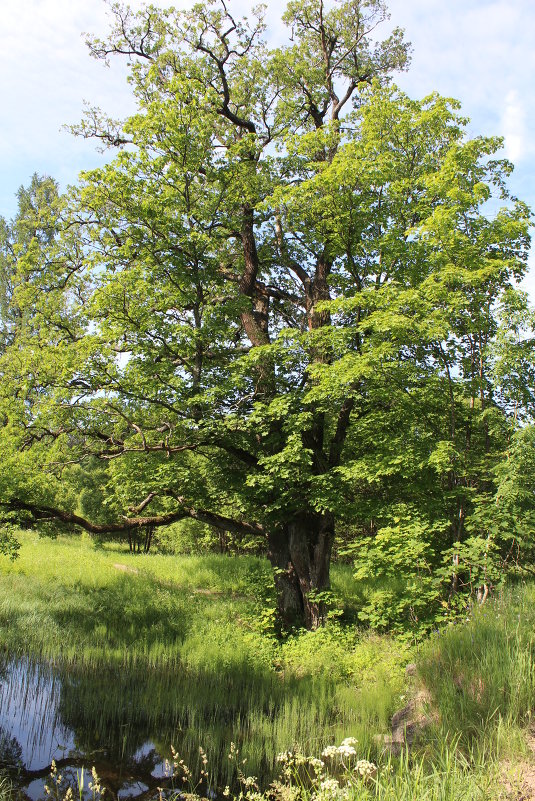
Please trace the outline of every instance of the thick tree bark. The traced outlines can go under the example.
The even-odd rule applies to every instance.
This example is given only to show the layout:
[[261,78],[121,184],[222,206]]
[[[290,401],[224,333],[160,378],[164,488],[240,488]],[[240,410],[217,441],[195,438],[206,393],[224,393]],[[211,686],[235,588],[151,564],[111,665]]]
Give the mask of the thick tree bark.
[[284,528],[270,535],[268,557],[274,569],[274,577],[278,598],[278,609],[281,620],[285,626],[303,626],[309,629],[316,629],[325,623],[327,608],[323,593],[330,589],[330,564],[334,533],[334,520],[331,515],[303,514],[293,518]]
[[298,578],[291,560],[287,532],[283,529],[278,529],[268,534],[268,558],[273,568],[274,581],[277,597],[278,612],[281,623],[286,628],[303,625],[304,615],[304,605]]

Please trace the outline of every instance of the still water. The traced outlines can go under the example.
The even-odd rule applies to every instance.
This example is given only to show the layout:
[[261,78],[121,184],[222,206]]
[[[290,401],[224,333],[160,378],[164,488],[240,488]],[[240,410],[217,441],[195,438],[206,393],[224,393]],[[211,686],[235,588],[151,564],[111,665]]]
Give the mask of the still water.
[[[175,779],[174,786],[209,796],[228,785],[236,789],[236,763],[228,760],[232,742],[247,761],[243,771],[258,778],[261,786],[265,788],[277,773],[276,754],[298,743],[310,753],[317,753],[322,746],[354,730],[356,705],[354,693],[346,689],[339,698],[336,687],[327,677],[319,681],[283,677],[272,670],[256,668],[222,670],[207,666],[193,670],[178,666],[149,670],[132,667],[59,666],[49,663],[35,664],[21,658],[0,663],[0,768],[7,769],[17,785],[34,801],[42,798],[53,758],[64,777],[70,776],[76,788],[76,775],[84,767],[87,787],[90,769],[94,766],[106,790],[106,798],[134,798],[145,801],[158,795],[157,787],[171,788],[167,765],[172,745],[190,768],[194,783],[187,785]],[[199,747],[206,751],[208,776],[197,786],[203,765]]]
[[[170,750],[163,745],[157,746],[151,739],[150,727],[140,726],[139,715],[131,715],[135,697],[127,690],[135,685],[116,676],[114,688],[106,700],[106,683],[112,678],[108,675],[70,674],[48,665],[37,665],[22,660],[5,662],[0,671],[0,767],[8,771],[15,783],[34,801],[44,797],[44,783],[50,784],[50,763],[55,760],[66,784],[70,781],[76,786],[80,782],[81,768],[85,767],[85,789],[87,794],[91,767],[95,766],[108,795],[118,798],[145,796],[165,782],[166,768],[165,759]],[[124,702],[122,720],[118,718],[113,707],[117,700],[117,687]]]

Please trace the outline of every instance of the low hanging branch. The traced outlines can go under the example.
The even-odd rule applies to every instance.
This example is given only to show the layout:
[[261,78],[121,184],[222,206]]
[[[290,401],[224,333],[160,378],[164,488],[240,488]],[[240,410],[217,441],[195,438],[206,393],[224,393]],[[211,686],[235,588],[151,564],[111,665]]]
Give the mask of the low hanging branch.
[[[34,504],[16,499],[0,503],[0,507],[9,512],[28,512],[33,522],[48,520],[56,520],[69,525],[77,526],[93,534],[127,533],[133,530],[145,527],[158,527],[165,526],[186,518],[194,519],[213,526],[217,529],[240,535],[266,536],[266,531],[261,525],[237,520],[206,510],[192,508],[182,504],[174,511],[157,515],[142,517],[123,517],[120,522],[97,524],[77,514],[46,505]],[[157,494],[172,494],[168,493],[151,493],[139,506],[131,509],[138,512],[146,508]],[[179,504],[181,499],[174,498]]]

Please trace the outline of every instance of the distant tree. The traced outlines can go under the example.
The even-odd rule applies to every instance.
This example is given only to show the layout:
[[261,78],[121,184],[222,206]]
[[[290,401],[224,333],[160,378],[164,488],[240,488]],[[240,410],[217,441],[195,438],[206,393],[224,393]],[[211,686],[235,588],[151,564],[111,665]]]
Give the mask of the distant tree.
[[[447,491],[435,532],[452,545],[461,535],[473,485],[487,480],[486,456],[506,418],[493,398],[488,353],[496,334],[496,302],[526,267],[529,211],[517,201],[488,219],[482,209],[493,193],[504,198],[509,164],[495,159],[499,139],[466,139],[457,104],[436,95],[415,102],[388,85],[389,73],[406,65],[408,49],[399,30],[380,43],[370,35],[387,14],[380,0],[347,0],[329,11],[318,0],[295,0],[283,16],[293,35],[288,45],[270,50],[261,40],[264,24],[258,10],[246,21],[235,20],[224,4],[178,11],[147,8],[137,14],[114,5],[115,23],[109,40],[90,42],[94,56],[127,55],[139,111],[120,126],[92,110],[79,131],[120,149],[108,166],[82,174],[54,261],[54,281],[44,274],[41,293],[31,303],[43,340],[23,339],[11,347],[0,366],[7,385],[14,380],[14,359],[31,375],[31,415],[23,404],[10,428],[12,467],[0,474],[4,507],[38,520],[51,518],[95,532],[125,532],[191,518],[239,536],[263,537],[273,567],[282,619],[314,628],[324,621],[336,519],[367,516],[374,508],[386,519],[397,502],[412,510],[428,492]],[[91,456],[111,462],[121,510],[114,522],[96,522],[75,512],[60,481],[62,465]],[[26,447],[53,477],[46,487],[22,476],[17,460]]]
[[[31,293],[36,291],[36,281],[40,289],[46,262],[58,232],[57,223],[60,201],[57,182],[52,178],[34,173],[28,186],[21,186],[17,193],[17,211],[13,219],[8,221],[0,216],[0,354],[9,352],[8,360],[11,364],[0,392],[4,399],[0,413],[0,418],[5,460],[4,469],[9,471],[8,464],[12,464],[8,454],[12,451],[13,441],[8,433],[15,419],[19,428],[22,418],[18,412],[25,405],[28,410],[33,401],[30,395],[24,393],[23,386],[31,381],[31,376],[23,375],[28,364],[26,360],[17,358],[16,352],[22,348],[29,321],[33,314],[33,305],[28,300]],[[0,532],[0,552],[13,557],[17,554],[19,546],[12,520],[19,517],[6,514]],[[20,458],[16,458],[17,465],[20,470]]]
[[29,270],[21,270],[21,264],[37,263],[41,265],[45,254],[57,235],[57,230],[55,216],[59,199],[58,186],[55,180],[48,176],[40,176],[35,172],[28,187],[21,186],[17,193],[18,208],[15,217],[9,221],[0,216],[0,348],[3,349],[13,341],[16,329],[21,320],[22,310],[16,298],[21,281],[29,280]]

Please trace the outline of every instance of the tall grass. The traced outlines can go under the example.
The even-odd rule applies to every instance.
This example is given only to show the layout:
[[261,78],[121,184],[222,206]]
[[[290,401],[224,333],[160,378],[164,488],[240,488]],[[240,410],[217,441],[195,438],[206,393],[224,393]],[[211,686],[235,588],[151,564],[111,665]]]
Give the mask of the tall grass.
[[[496,761],[474,763],[459,753],[455,742],[445,741],[431,759],[424,757],[412,758],[406,750],[399,758],[389,758],[376,766],[365,759],[359,760],[360,752],[340,763],[324,757],[325,762],[298,752],[287,752],[280,773],[267,792],[259,793],[255,787],[252,791],[247,775],[242,773],[240,784],[242,792],[231,796],[242,801],[496,801],[511,798],[504,785],[504,778]],[[178,801],[181,795],[173,796],[173,801]]]
[[226,759],[231,741],[239,744],[249,769],[267,781],[273,775],[276,754],[296,743],[311,752],[349,734],[358,738],[366,752],[373,747],[373,734],[388,731],[389,717],[399,703],[404,683],[404,665],[409,658],[405,647],[383,638],[369,637],[337,625],[316,633],[303,633],[280,643],[272,632],[258,625],[261,599],[270,595],[271,573],[267,561],[253,557],[132,555],[117,547],[95,548],[87,538],[47,540],[25,532],[19,561],[0,560],[0,643],[11,655],[50,665],[60,680],[60,720],[76,733],[76,743],[86,752],[104,748],[110,759],[128,760],[145,741],[157,742],[163,754],[173,743],[196,767],[199,745],[207,750],[219,785],[230,781],[233,768]]
[[60,659],[65,662],[96,664],[141,664],[148,665],[177,664],[183,651],[184,640],[193,638],[213,624],[225,629],[240,619],[253,620],[256,602],[254,581],[267,580],[267,569],[260,559],[248,558],[237,560],[221,557],[201,557],[133,556],[118,548],[96,549],[84,538],[48,540],[25,534],[19,560],[13,563],[0,558],[0,642],[12,653],[22,652],[38,658]]
[[348,801],[438,801],[498,801],[501,796],[499,786],[500,779],[496,762],[472,764],[459,753],[454,743],[444,742],[432,760],[422,757],[412,760],[406,752],[398,760],[389,760],[380,767],[375,784],[371,786],[356,782],[350,789]]
[[[10,652],[73,663],[158,666],[184,664],[206,664],[209,648],[211,663],[219,668],[234,667],[238,661],[279,667],[280,671],[290,669],[299,674],[320,674],[323,669],[339,678],[352,678],[357,684],[370,664],[389,662],[389,670],[408,660],[406,649],[385,638],[361,638],[355,628],[331,627],[328,632],[291,638],[282,648],[269,629],[262,625],[262,603],[273,603],[271,568],[266,560],[250,556],[230,557],[219,555],[200,556],[132,555],[118,545],[95,548],[88,537],[46,539],[25,531],[19,558],[14,563],[0,556],[0,643]],[[352,583],[346,566],[334,567],[333,584],[344,606],[350,602]]]
[[524,725],[530,720],[535,704],[535,586],[522,585],[508,591],[497,599],[476,610],[469,622],[450,627],[437,635],[423,647],[420,659],[420,673],[432,696],[439,713],[442,730],[459,733],[463,746],[469,746],[478,740],[496,736],[503,727],[511,729]]
[[11,780],[7,777],[0,774],[0,801],[11,801],[15,798],[15,794]]
[[199,772],[199,746],[207,750],[214,786],[230,785],[236,774],[227,757],[231,741],[237,743],[249,770],[266,784],[275,775],[275,755],[298,743],[305,753],[318,754],[324,746],[350,736],[357,738],[361,755],[380,761],[376,783],[350,785],[347,800],[482,801],[499,798],[496,788],[499,759],[507,748],[519,754],[523,746],[519,729],[527,723],[535,706],[535,587],[521,586],[475,612],[468,622],[449,627],[424,644],[418,653],[419,679],[428,690],[439,721],[420,754],[387,760],[375,735],[387,732],[392,711],[403,705],[407,690],[404,667],[414,656],[406,645],[387,637],[360,633],[351,622],[356,589],[349,568],[334,568],[333,585],[345,609],[345,625],[332,624],[323,631],[297,634],[281,643],[263,623],[262,604],[270,596],[271,574],[267,561],[253,557],[134,555],[117,546],[95,548],[88,538],[41,539],[24,532],[20,557],[14,564],[0,557],[0,645],[8,654],[29,659],[56,673],[61,687],[58,715],[74,733],[81,751],[105,753],[108,759],[127,764],[145,742],[152,741],[162,755],[172,746]]

